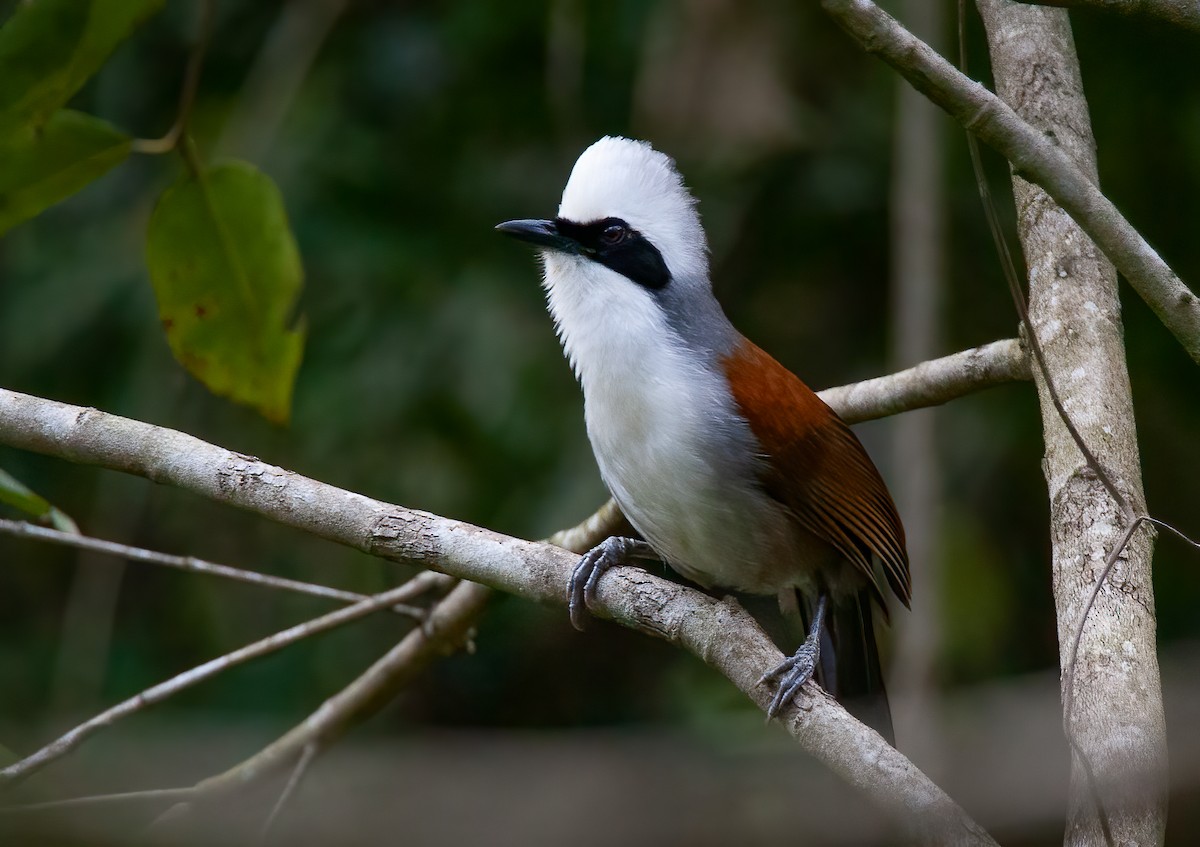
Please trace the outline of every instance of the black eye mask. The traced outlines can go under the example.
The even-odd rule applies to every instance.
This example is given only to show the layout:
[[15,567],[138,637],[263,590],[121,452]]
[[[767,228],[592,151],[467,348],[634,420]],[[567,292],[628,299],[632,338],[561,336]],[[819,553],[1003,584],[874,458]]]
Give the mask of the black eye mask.
[[649,290],[661,290],[671,281],[671,274],[658,249],[636,230],[620,219],[610,217],[597,221],[581,224],[561,218],[554,220],[559,234],[577,243],[583,255],[606,266]]

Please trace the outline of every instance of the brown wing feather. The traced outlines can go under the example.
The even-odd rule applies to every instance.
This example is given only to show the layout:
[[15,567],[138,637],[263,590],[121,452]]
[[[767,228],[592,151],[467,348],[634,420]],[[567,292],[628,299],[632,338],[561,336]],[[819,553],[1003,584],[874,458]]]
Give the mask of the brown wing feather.
[[906,607],[910,603],[911,585],[903,527],[889,492],[876,467],[850,428],[803,382],[754,344],[745,339],[724,363],[734,399],[771,462],[762,482],[767,493],[787,506],[801,526],[834,547],[867,578],[882,606],[883,596],[872,565],[872,555],[879,557],[889,585]]

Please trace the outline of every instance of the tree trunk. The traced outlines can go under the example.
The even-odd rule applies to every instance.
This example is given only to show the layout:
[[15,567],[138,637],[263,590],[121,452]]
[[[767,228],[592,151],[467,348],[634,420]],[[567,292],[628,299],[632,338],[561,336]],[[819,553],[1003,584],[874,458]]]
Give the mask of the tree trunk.
[[[1166,741],[1155,637],[1155,617],[1151,578],[1153,531],[1136,532],[1098,595],[1081,638],[1072,694],[1067,689],[1072,648],[1084,608],[1113,548],[1120,543],[1129,522],[1080,453],[1054,407],[1041,374],[1035,368],[1046,443],[1044,470],[1049,490],[1053,572],[1067,727],[1078,745],[1073,761],[1071,798],[1065,840],[1067,844],[1103,844],[1106,825],[1116,844],[1157,844],[1163,841],[1166,813]],[[1084,441],[1138,514],[1145,513],[1133,408],[1125,358],[1115,269],[1076,225],[1041,189],[1015,175],[1013,180],[1020,236],[1028,268],[1031,324],[1045,352],[1049,374]],[[986,26],[997,93],[1027,121],[1055,141],[1093,182],[1098,182],[1094,142],[1067,12],[1060,10],[1024,6],[1005,0],[976,0]],[[1089,764],[1095,775],[1094,784],[1085,773]]]

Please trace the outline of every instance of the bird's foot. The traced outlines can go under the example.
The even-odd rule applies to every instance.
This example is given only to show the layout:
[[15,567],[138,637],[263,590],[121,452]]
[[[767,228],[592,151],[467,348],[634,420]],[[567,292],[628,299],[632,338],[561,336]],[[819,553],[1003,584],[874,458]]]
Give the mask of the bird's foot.
[[568,604],[571,623],[578,630],[583,631],[586,617],[585,610],[593,604],[600,579],[606,571],[615,566],[626,564],[630,558],[654,558],[653,550],[646,542],[631,538],[614,536],[606,539],[581,557],[570,579],[568,593],[569,600]]
[[778,679],[778,688],[767,710],[767,721],[776,716],[785,704],[791,701],[805,683],[812,679],[820,658],[820,635],[824,622],[828,598],[821,594],[807,637],[795,653],[760,678],[759,684]]
[[778,679],[778,688],[767,710],[767,720],[775,718],[784,705],[792,700],[804,684],[812,678],[819,660],[819,641],[806,639],[796,652],[760,678],[759,684]]

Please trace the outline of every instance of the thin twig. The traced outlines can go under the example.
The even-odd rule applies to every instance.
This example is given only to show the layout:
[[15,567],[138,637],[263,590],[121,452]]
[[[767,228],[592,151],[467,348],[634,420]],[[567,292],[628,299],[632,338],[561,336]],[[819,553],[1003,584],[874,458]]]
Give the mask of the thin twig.
[[413,629],[404,639],[362,674],[279,739],[226,771],[188,787],[93,795],[31,804],[0,807],[0,815],[124,803],[167,801],[178,803],[160,817],[177,820],[187,812],[187,804],[243,790],[250,784],[266,778],[301,756],[310,745],[326,748],[351,727],[373,715],[434,659],[445,656],[454,646],[464,643],[492,592],[484,586],[463,582],[430,608],[430,627]]
[[181,788],[153,789],[74,797],[26,804],[0,806],[0,816],[35,813],[144,802],[175,803],[186,801],[196,792],[194,786]]
[[1064,680],[1064,689],[1065,711],[1069,714],[1073,711],[1075,670],[1083,632],[1087,620],[1102,587],[1110,576],[1119,558],[1139,526],[1145,522],[1165,529],[1196,549],[1200,551],[1200,543],[1165,521],[1160,520],[1147,515],[1138,515],[1129,526],[1118,543],[1106,558],[1105,565],[1086,602],[1074,634],[1070,656]]
[[1130,17],[1141,17],[1156,18],[1161,21],[1200,33],[1200,4],[1193,0],[1017,0],[1029,4],[1114,12]]
[[319,750],[319,743],[314,740],[305,745],[297,762],[282,792],[274,805],[259,834],[258,843],[261,847],[267,844],[271,829],[285,806],[295,792]]
[[607,538],[618,533],[618,525],[625,519],[614,500],[610,499],[606,502],[592,515],[574,527],[558,531],[546,539],[548,543],[583,554]]
[[[1011,297],[1025,331],[1025,338],[1034,361],[1043,379],[1049,397],[1058,415],[1087,464],[1096,474],[1098,479],[1116,503],[1127,520],[1135,517],[1135,510],[1088,446],[1067,412],[1052,378],[1037,334],[1030,320],[1025,296],[1015,270],[1015,263],[1003,233],[983,168],[978,143],[972,134],[966,133],[968,147],[987,221],[998,252]],[[959,0],[960,6],[966,0]]]
[[[371,599],[368,595],[251,571],[210,562],[191,556],[177,556],[91,537],[64,532],[20,521],[0,519],[0,534],[29,538],[59,545],[107,554],[127,560],[163,566],[194,573],[204,574],[263,587],[293,592],[351,604]],[[419,621],[424,619],[426,611],[418,607],[398,604],[392,610]]]
[[[407,635],[396,647],[282,738],[225,772],[191,787],[88,796],[0,809],[0,814],[112,803],[160,800],[184,803],[265,777],[292,755],[300,755],[311,745],[326,746],[340,733],[370,717],[416,675],[432,658],[445,655],[448,647],[465,640],[485,607],[492,591],[474,583],[463,583],[430,609],[426,626]],[[624,519],[611,500],[578,525],[555,533],[546,541],[577,553],[583,553],[613,533],[613,523]]]
[[294,626],[188,670],[127,699],[79,725],[36,752],[0,771],[0,785],[14,785],[75,748],[94,733],[122,718],[151,706],[233,667],[274,652],[301,640],[351,622],[419,595],[438,581],[421,574],[403,585],[372,597],[364,601]]
[[[311,743],[326,749],[352,727],[376,713],[394,698],[397,693],[433,661],[443,657],[467,642],[492,593],[490,589],[475,583],[461,582],[447,596],[432,607],[428,627],[415,629],[353,681],[289,731],[263,749],[222,773],[207,778],[196,785],[193,794],[159,816],[159,821],[178,821],[198,805],[244,789],[247,785],[266,778],[295,760]],[[156,829],[157,821],[149,828]]]
[[176,120],[166,134],[156,139],[134,139],[131,148],[133,152],[152,155],[168,154],[177,147],[186,133],[197,92],[204,61],[211,39],[215,17],[216,0],[200,0],[200,6],[197,41],[190,52],[181,89]]

